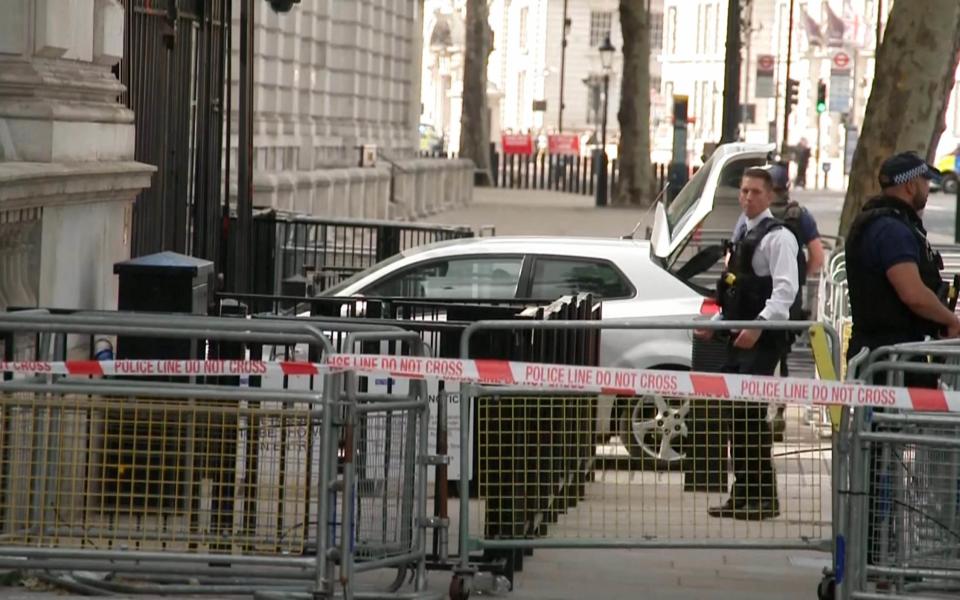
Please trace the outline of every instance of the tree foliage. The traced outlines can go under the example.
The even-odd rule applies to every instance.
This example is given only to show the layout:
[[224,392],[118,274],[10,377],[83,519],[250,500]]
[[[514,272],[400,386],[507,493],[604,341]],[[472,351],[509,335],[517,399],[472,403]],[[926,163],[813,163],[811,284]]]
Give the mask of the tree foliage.
[[904,151],[916,151],[932,160],[945,125],[945,115],[960,58],[960,2],[956,0],[899,0],[893,4],[876,62],[875,77],[866,110],[863,128],[854,157],[840,225],[840,234],[845,236],[864,203],[880,191],[877,175],[882,162],[892,154]]

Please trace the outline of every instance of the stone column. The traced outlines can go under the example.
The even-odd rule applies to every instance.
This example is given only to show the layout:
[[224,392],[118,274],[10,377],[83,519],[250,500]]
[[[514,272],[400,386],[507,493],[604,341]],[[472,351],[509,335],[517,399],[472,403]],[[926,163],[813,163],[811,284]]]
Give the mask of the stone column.
[[130,212],[137,193],[149,185],[154,167],[134,161],[134,114],[117,101],[124,88],[110,70],[123,58],[123,10],[118,0],[5,0],[0,25],[0,310],[12,306],[34,306],[80,308],[115,308],[117,287],[112,264],[130,257]]

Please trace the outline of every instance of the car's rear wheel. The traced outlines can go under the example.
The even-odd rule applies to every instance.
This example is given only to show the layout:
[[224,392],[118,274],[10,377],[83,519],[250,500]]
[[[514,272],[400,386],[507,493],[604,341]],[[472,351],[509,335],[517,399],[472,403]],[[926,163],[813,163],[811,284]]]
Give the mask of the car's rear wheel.
[[[624,399],[619,406],[618,417],[618,431],[621,442],[632,459],[640,461],[640,468],[666,470],[680,467],[686,455],[683,449],[683,440],[688,434],[687,419],[690,407],[690,401],[655,395],[647,395],[638,397]],[[672,370],[686,370],[681,367],[659,367]]]
[[957,174],[949,173],[942,176],[942,189],[945,194],[956,194],[960,183],[960,179],[958,179]]

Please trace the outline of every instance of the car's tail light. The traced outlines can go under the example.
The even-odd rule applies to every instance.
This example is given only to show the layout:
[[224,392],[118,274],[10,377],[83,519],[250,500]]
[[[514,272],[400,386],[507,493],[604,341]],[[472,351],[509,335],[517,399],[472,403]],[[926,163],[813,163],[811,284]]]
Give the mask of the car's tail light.
[[720,308],[716,300],[708,297],[709,298],[704,298],[700,308],[700,314],[706,316],[712,316],[720,312]]

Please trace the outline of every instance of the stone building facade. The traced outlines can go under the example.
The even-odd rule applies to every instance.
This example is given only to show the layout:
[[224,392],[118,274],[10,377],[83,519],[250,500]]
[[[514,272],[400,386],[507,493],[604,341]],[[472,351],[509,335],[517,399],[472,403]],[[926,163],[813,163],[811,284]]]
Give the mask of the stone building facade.
[[14,306],[35,306],[81,308],[108,308],[116,306],[116,279],[112,273],[113,263],[129,257],[131,205],[139,191],[150,185],[154,167],[134,161],[134,135],[133,114],[116,101],[123,88],[111,71],[123,54],[123,10],[118,0],[6,0],[0,20],[0,265],[0,310]]
[[[466,161],[418,159],[423,0],[304,0],[287,13],[276,14],[265,1],[255,3],[254,204],[330,216],[411,219],[470,201],[472,193],[472,164]],[[359,167],[362,146],[373,145],[377,148],[376,167]],[[238,55],[233,56],[234,107],[237,111]],[[239,39],[239,8],[234,10],[234,39]],[[232,155],[235,161],[237,135],[233,135]]]
[[[4,0],[0,35],[0,311],[11,306],[115,308],[118,288],[112,265],[131,256],[131,208],[140,191],[151,186],[156,167],[135,161],[135,115],[117,100],[125,90],[113,72],[124,53],[124,4],[119,0]],[[416,159],[423,0],[302,0],[289,14],[274,14],[266,1],[255,0],[255,205],[300,211],[323,216],[412,219],[469,201],[472,191],[472,164],[467,162]],[[239,0],[234,0],[233,110],[237,112],[239,69]],[[379,148],[376,166],[359,168],[360,146],[370,144]],[[236,177],[237,114],[233,115],[230,153]]]

